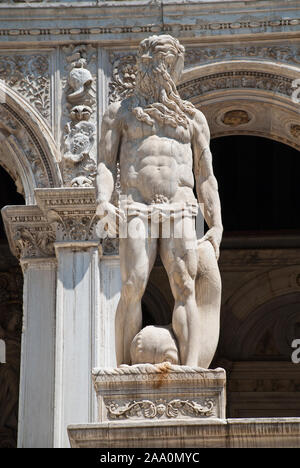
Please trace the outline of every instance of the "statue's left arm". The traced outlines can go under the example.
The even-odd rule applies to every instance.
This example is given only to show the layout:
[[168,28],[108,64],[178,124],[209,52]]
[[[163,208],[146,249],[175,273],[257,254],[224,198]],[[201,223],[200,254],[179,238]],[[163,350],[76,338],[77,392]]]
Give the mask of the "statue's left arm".
[[194,162],[194,171],[198,201],[203,212],[204,217],[209,229],[201,241],[209,240],[214,247],[217,259],[219,256],[219,248],[222,237],[223,229],[221,215],[221,209],[217,182],[213,172],[212,157],[209,145],[210,139],[210,134],[207,122],[203,114],[197,110],[194,119],[194,128],[192,145]]

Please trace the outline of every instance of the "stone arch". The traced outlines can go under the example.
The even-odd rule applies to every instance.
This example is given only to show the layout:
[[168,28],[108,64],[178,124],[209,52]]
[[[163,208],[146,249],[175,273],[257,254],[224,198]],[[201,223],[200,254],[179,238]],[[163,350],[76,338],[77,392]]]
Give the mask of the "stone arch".
[[[300,324],[300,266],[294,265],[281,268],[273,269],[269,271],[265,271],[246,283],[233,293],[223,306],[222,317],[222,336],[220,344],[221,354],[233,359],[246,359],[253,358],[254,352],[272,322],[272,314],[281,308],[287,310],[290,304],[296,304],[296,310],[293,306],[288,314],[286,311],[281,317],[276,327],[275,333],[277,338],[279,352],[287,352],[287,343],[283,344],[284,338],[280,335],[285,329],[290,333],[289,328],[293,325]],[[287,320],[291,322],[288,327]]]
[[24,195],[27,204],[34,204],[34,188],[52,188],[62,186],[62,179],[59,167],[59,152],[49,129],[43,120],[33,108],[18,94],[0,80],[0,163],[15,181],[18,191]]
[[[299,67],[276,62],[253,60],[232,60],[213,63],[188,68],[183,74],[181,83],[178,87],[182,98],[192,101],[196,107],[200,108],[208,120],[212,138],[230,135],[250,135],[261,136],[281,142],[300,150],[300,133],[299,116],[300,104],[293,101],[292,97],[294,90],[293,81],[299,78]],[[300,97],[300,93],[295,95],[295,99]]]

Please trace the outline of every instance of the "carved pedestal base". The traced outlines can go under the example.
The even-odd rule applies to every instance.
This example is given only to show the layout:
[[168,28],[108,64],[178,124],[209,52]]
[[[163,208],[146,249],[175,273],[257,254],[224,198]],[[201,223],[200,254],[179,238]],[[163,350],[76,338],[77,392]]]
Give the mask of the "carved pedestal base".
[[[89,447],[89,430],[97,427],[97,442],[93,441],[92,446],[105,447],[121,447],[143,446],[140,437],[147,440],[159,447],[175,447],[178,442],[173,436],[177,433],[186,440],[182,442],[188,447],[190,436],[185,431],[187,427],[204,424],[223,424],[225,416],[225,389],[226,375],[224,369],[211,370],[172,365],[168,363],[155,365],[145,364],[133,366],[125,366],[115,369],[93,369],[93,380],[97,396],[99,425],[69,426],[69,435],[72,446],[77,446],[76,440],[79,429],[80,437],[84,438]],[[138,445],[132,445],[132,439],[136,439]],[[72,437],[76,433],[75,439]]]
[[147,421],[182,420],[199,419],[203,420],[221,418],[225,418],[225,387],[226,375],[223,369],[210,370],[172,365],[168,363],[155,365],[143,364],[132,366],[125,366],[115,369],[93,369],[93,379],[98,401],[98,416],[100,422],[109,421],[127,422],[134,421],[141,423]]

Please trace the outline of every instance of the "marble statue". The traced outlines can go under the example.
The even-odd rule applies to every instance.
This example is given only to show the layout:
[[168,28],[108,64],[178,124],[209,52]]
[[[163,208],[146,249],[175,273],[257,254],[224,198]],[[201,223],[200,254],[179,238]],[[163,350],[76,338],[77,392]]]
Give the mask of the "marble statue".
[[[154,363],[169,356],[171,361],[182,365],[208,368],[214,355],[218,343],[221,284],[217,261],[223,229],[217,183],[213,173],[212,158],[209,146],[210,135],[207,122],[203,114],[190,103],[181,99],[176,88],[184,67],[184,48],[178,40],[168,35],[148,37],[139,44],[136,82],[134,92],[125,99],[111,104],[103,117],[100,147],[100,159],[96,181],[97,191],[97,211],[99,218],[105,221],[108,232],[126,227],[126,235],[120,235],[119,245],[122,286],[121,296],[116,313],[115,328],[117,364]],[[154,326],[142,333],[142,316],[141,301],[158,251],[167,272],[175,302],[171,327],[163,329]],[[199,205],[209,229],[202,239],[197,239],[194,225]],[[120,165],[120,188],[122,204],[112,203],[117,163]],[[156,234],[153,235],[153,214],[155,214]]]

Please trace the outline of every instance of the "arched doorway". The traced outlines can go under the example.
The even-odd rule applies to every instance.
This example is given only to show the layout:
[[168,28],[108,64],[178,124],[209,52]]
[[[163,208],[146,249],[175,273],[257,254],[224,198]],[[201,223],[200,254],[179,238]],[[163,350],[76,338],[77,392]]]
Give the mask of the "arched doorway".
[[[52,188],[62,186],[62,179],[59,167],[59,156],[58,149],[50,130],[38,113],[25,101],[21,95],[14,91],[2,81],[0,81],[0,199],[1,209],[6,206],[11,207],[15,206],[21,210],[20,221],[24,220],[24,224],[28,223],[25,216],[22,216],[23,205],[32,205],[23,208],[35,208],[35,188]],[[23,275],[17,259],[10,252],[1,217],[0,229],[0,338],[5,342],[6,356],[6,362],[0,363],[0,447],[17,447],[17,442],[19,395],[20,373],[20,357],[22,322],[23,310]],[[12,238],[16,238],[16,233],[9,233],[9,228],[6,222],[7,234],[12,252],[18,257],[18,252],[12,248]]]
[[215,174],[218,181],[224,228],[223,247],[221,251],[220,266],[223,284],[220,340],[213,365],[221,365],[227,369],[227,417],[277,417],[300,416],[300,400],[298,393],[300,382],[300,368],[291,362],[292,342],[299,335],[300,312],[299,302],[300,294],[299,280],[300,276],[300,191],[298,181],[300,165],[299,151],[291,146],[263,137],[244,135],[232,135],[212,139],[211,146]]
[[[0,448],[9,448],[16,447],[17,442],[18,405],[19,389],[20,355],[22,320],[23,286],[23,277],[22,272],[17,260],[10,252],[3,224],[2,217],[0,223],[0,339],[4,341],[5,345],[5,362],[0,363]],[[0,166],[0,209],[7,205],[20,205],[24,204],[24,199],[17,191],[14,182],[4,169]]]
[[299,151],[282,143],[267,138],[245,135],[238,135],[215,138],[211,142],[211,149],[213,156],[214,173],[217,179],[222,208],[222,216],[224,228],[224,235],[240,235],[247,232],[259,235],[267,231],[279,234],[279,231],[286,232],[300,232],[300,190],[298,182],[300,170],[300,160]]

